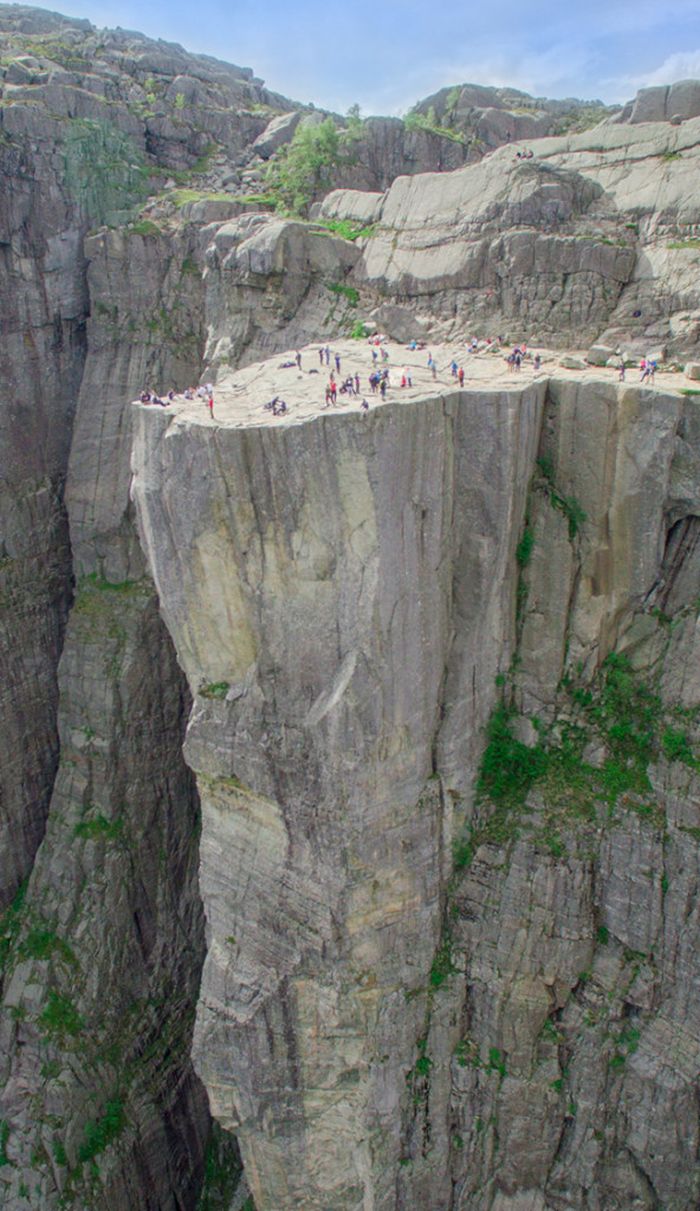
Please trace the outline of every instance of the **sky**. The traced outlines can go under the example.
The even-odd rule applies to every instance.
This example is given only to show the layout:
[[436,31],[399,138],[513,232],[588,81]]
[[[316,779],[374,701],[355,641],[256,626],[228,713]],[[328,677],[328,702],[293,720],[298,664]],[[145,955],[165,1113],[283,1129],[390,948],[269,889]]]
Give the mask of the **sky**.
[[448,85],[468,82],[516,87],[539,96],[599,99],[611,105],[631,98],[639,88],[700,75],[700,3],[696,0],[560,0],[442,0],[432,4],[424,0],[260,0],[59,0],[44,4],[71,16],[86,17],[98,26],[119,26],[182,44],[187,50],[205,53],[254,70],[271,89],[293,99],[343,113],[357,102],[363,114],[402,114],[418,100]]

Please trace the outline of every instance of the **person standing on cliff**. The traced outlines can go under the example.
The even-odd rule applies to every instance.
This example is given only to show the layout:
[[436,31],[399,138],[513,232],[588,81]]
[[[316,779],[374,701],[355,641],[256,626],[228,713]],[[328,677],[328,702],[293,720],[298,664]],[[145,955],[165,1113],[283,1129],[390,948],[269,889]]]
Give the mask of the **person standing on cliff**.
[[214,400],[212,392],[210,391],[207,397],[207,404],[209,412],[211,419],[214,419],[214,414],[213,410],[214,406]]
[[463,387],[464,383],[465,372],[463,367],[459,367],[458,373],[457,375],[459,383],[460,388]]
[[297,350],[295,355],[295,359],[298,369],[301,370],[302,358],[301,351]]
[[341,366],[341,359],[339,353],[336,352],[334,356],[335,362],[336,370],[339,375]]

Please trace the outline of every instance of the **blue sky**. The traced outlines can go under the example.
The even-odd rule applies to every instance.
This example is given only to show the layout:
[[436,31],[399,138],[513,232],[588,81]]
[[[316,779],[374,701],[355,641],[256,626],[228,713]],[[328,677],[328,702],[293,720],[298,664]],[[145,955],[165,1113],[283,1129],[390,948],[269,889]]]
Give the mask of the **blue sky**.
[[356,101],[365,113],[402,113],[417,100],[448,84],[467,82],[510,85],[541,96],[597,98],[613,104],[631,97],[639,87],[700,75],[700,4],[695,0],[587,0],[585,5],[559,0],[479,0],[445,0],[431,4],[423,0],[379,0],[366,4],[353,0],[170,0],[54,0],[54,6],[69,15],[89,18],[95,25],[135,29],[255,70],[271,88],[292,98],[343,112]]

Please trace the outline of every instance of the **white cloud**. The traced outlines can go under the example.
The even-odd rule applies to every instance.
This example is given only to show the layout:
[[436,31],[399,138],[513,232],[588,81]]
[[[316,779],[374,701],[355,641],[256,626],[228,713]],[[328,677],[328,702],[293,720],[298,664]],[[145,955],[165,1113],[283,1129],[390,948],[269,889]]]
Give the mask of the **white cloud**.
[[670,84],[685,79],[700,79],[700,49],[670,54],[660,65],[645,72],[604,81],[606,94],[618,102],[632,99],[638,90],[647,87]]

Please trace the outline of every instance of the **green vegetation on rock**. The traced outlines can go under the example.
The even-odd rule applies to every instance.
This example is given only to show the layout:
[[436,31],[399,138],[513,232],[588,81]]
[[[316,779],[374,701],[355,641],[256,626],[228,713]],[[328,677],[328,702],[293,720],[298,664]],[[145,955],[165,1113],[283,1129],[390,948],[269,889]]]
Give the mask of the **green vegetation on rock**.
[[339,132],[333,120],[330,116],[318,125],[307,125],[303,123],[298,126],[290,143],[280,148],[270,162],[266,174],[266,185],[270,195],[274,197],[277,209],[290,214],[305,215],[316,194],[330,187],[332,170],[340,164],[343,158],[343,148]]

